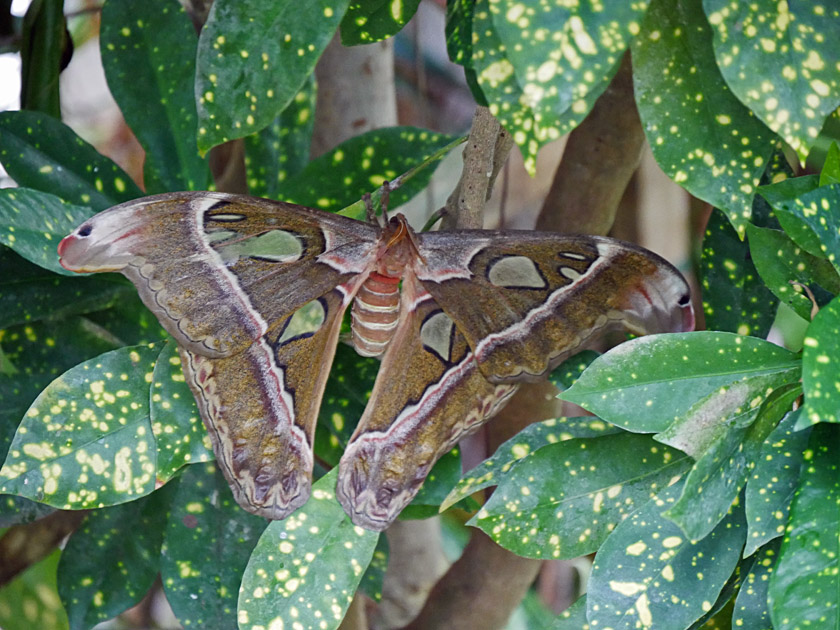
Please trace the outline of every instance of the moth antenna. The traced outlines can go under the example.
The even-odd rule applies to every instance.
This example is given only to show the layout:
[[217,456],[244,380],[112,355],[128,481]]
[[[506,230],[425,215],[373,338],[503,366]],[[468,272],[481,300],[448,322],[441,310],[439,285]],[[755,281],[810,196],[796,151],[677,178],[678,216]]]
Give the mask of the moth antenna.
[[370,223],[377,223],[376,214],[373,205],[370,192],[365,192],[362,197],[365,206],[366,212],[367,221]]
[[382,185],[381,205],[384,223],[387,224],[388,222],[387,210],[389,202],[391,187],[389,180],[385,180]]

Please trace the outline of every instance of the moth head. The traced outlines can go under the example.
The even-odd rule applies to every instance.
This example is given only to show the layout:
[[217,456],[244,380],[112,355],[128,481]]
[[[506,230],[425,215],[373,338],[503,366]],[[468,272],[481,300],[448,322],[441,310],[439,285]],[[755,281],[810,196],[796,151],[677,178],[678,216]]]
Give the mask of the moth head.
[[119,206],[94,216],[80,225],[58,244],[59,263],[67,270],[77,272],[97,272],[120,271],[137,257],[131,251],[133,229]]

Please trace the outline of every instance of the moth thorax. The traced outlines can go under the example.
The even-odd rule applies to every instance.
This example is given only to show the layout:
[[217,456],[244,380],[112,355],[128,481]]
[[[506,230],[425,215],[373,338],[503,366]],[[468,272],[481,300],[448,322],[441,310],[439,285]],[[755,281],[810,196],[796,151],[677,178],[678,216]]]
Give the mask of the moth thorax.
[[364,356],[378,356],[383,353],[392,337],[398,323],[400,307],[399,277],[393,277],[374,272],[366,279],[358,292],[352,306],[352,322],[353,344],[358,353]]

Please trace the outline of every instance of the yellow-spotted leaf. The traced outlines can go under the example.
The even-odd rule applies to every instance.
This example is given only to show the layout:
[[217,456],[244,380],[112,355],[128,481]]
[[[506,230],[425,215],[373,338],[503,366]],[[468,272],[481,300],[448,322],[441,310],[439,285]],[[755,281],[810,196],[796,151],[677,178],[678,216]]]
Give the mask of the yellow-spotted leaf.
[[840,589],[840,541],[837,534],[840,523],[840,427],[833,424],[821,424],[812,430],[802,469],[799,487],[791,507],[790,518],[781,547],[779,558],[770,581],[769,596],[771,614],[774,630],[790,630],[809,627],[831,629],[840,627],[840,604],[837,594]]
[[318,59],[335,32],[346,10],[349,0],[274,0],[268,3],[257,0],[217,0],[213,4],[198,45],[195,91],[198,101],[198,145],[202,152],[226,141],[250,135],[268,126],[289,104],[312,72]]
[[734,0],[703,0],[703,5],[714,33],[714,53],[726,82],[738,98],[796,151],[803,162],[817,138],[826,119],[840,104],[840,51],[836,45],[840,37],[840,7],[833,3],[741,2]]
[[33,630],[34,628],[46,630],[69,630],[68,618],[57,592],[56,573],[61,551],[56,549],[53,553],[31,566],[0,590],[0,626],[5,630]]
[[700,0],[653,0],[642,23],[641,32],[632,45],[636,102],[647,138],[657,162],[672,179],[694,195],[725,211],[738,233],[743,236],[745,226],[751,215],[752,199],[773,150],[771,133],[727,88],[715,63],[712,50],[712,32],[705,19]]
[[770,378],[781,383],[794,381],[799,378],[801,366],[796,354],[763,340],[731,333],[703,331],[688,333],[644,336],[624,343],[596,359],[570,389],[560,394],[561,398],[577,404],[607,421],[632,431],[643,432],[660,432],[682,417],[697,403],[723,387],[737,389],[752,380]]
[[365,572],[359,585],[359,589],[372,599],[377,602],[381,601],[384,580],[389,560],[389,553],[390,551],[387,536],[380,536],[376,545],[370,564]]
[[349,5],[341,23],[340,31],[342,45],[349,46],[367,44],[386,39],[398,33],[413,16],[417,10],[420,0],[352,0]]
[[150,346],[135,346],[112,351],[78,365],[57,378],[39,395],[27,412],[14,438],[4,465],[0,471],[0,492],[15,494],[65,509],[84,509],[124,503],[148,494],[155,489],[156,449],[149,416],[149,388],[160,347]]
[[174,483],[175,490],[165,527],[160,565],[161,578],[168,603],[183,627],[207,630],[222,630],[236,627],[236,605],[241,577],[249,557],[266,526],[266,520],[247,513],[237,505],[227,483],[214,463],[189,465]]
[[488,487],[495,486],[523,460],[534,455],[543,447],[575,438],[591,438],[615,433],[619,430],[597,418],[588,416],[577,418],[557,418],[531,424],[497,448],[493,455],[463,475],[441,505],[441,511],[445,510],[466,497]]
[[744,552],[745,558],[770,541],[783,535],[788,518],[790,504],[798,484],[801,466],[810,434],[810,429],[796,431],[794,428],[802,408],[788,414],[768,437],[762,445],[754,467],[747,482],[745,494],[745,511],[747,520],[748,534]]
[[352,524],[335,498],[334,491],[337,469],[333,470],[313,485],[311,498],[303,507],[283,521],[272,521],[261,537],[249,561],[243,577],[239,596],[238,619],[240,630],[256,630],[260,628],[299,628],[303,630],[333,630],[339,626],[373,554],[379,535]]
[[500,478],[495,492],[469,524],[479,527],[500,545],[519,555],[537,558],[572,558],[594,552],[618,523],[687,470],[691,464],[690,458],[669,447],[657,443],[650,436],[621,432],[597,438],[574,439],[543,447]]
[[804,341],[802,378],[805,397],[803,422],[814,424],[821,422],[840,422],[840,298],[836,298],[819,312],[809,327]]
[[820,184],[818,175],[807,175],[800,177],[788,178],[770,185],[762,186],[758,189],[758,193],[772,206],[774,213],[783,229],[797,245],[810,254],[815,256],[824,258],[818,237],[808,225],[794,214],[793,209],[794,201],[799,197],[818,188]]
[[781,540],[777,539],[758,550],[755,561],[744,578],[735,601],[731,621],[731,628],[742,628],[746,630],[773,630],[768,604],[768,589],[774,567],[777,560]]
[[591,350],[583,350],[563,362],[554,369],[549,376],[549,381],[561,390],[567,389],[573,385],[587,367],[599,356],[598,352]]
[[840,184],[831,184],[800,195],[787,207],[796,217],[810,228],[819,241],[819,255],[828,259],[840,273]]
[[745,535],[742,510],[736,508],[710,535],[698,542],[690,542],[676,525],[661,515],[676,501],[682,490],[682,483],[677,483],[665,489],[618,525],[598,551],[587,588],[587,617],[592,627],[626,630],[640,628],[687,628],[711,609],[738,564]]
[[58,569],[58,590],[69,618],[71,630],[85,630],[100,622],[110,619],[137,604],[152,586],[159,571],[163,531],[173,494],[171,486],[162,488],[148,496],[122,505],[92,511],[81,526],[70,538],[63,552]]
[[464,66],[466,71],[472,68],[472,27],[474,4],[474,0],[449,0],[447,4],[446,26],[445,30],[448,56],[452,62]]
[[586,616],[586,595],[582,595],[568,608],[558,615],[553,624],[550,626],[551,630],[590,630],[590,626],[587,621]]

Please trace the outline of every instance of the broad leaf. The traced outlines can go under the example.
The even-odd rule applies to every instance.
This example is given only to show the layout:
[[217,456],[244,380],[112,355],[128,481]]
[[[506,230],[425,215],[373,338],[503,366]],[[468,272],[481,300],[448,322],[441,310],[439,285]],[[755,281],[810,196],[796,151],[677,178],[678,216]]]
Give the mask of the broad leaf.
[[261,537],[249,561],[242,580],[238,613],[239,627],[243,630],[262,628],[295,627],[330,630],[338,627],[370,561],[379,536],[352,524],[335,498],[334,489],[337,472],[335,468],[313,485],[311,498],[303,507],[283,521],[272,521]]
[[368,597],[377,602],[381,601],[384,580],[389,560],[389,545],[387,536],[380,536],[374,550],[370,564],[365,572],[359,585],[359,589],[365,593]]
[[340,26],[341,42],[344,46],[352,46],[362,44],[367,44],[386,39],[398,33],[416,13],[420,0],[352,0],[349,5]]
[[771,377],[783,383],[798,379],[800,366],[795,354],[773,344],[756,338],[721,332],[694,332],[675,334],[645,336],[622,344],[595,360],[571,388],[560,395],[562,399],[578,404],[607,421],[632,431],[643,432],[660,432],[679,419],[696,403],[723,387],[734,387],[740,382]]
[[586,614],[586,594],[579,598],[568,608],[558,615],[554,623],[550,626],[551,630],[590,630],[590,626],[587,621]]
[[585,369],[599,356],[598,352],[591,350],[583,350],[563,362],[554,369],[549,376],[549,380],[560,390],[564,390],[570,388],[577,380]]
[[405,508],[401,514],[401,518],[426,518],[438,513],[441,505],[450,493],[460,478],[462,467],[460,450],[456,447],[443,455],[433,466],[410,505]]
[[745,577],[736,599],[732,616],[732,627],[753,630],[773,630],[768,605],[768,588],[777,558],[781,541],[777,540],[761,548],[756,555],[756,560]]
[[802,375],[803,387],[805,395],[804,418],[812,424],[820,422],[840,422],[840,371],[837,366],[840,355],[840,296],[819,311],[809,327],[804,341]]
[[814,233],[819,241],[819,254],[829,260],[840,273],[840,210],[840,184],[830,184],[806,193],[796,198],[787,208],[798,219],[806,224]]
[[757,191],[772,206],[775,214],[784,230],[797,245],[807,252],[815,256],[824,257],[821,251],[820,242],[813,230],[805,223],[794,215],[792,209],[793,203],[798,197],[814,190],[820,186],[819,177],[815,175],[808,175],[800,177],[789,178],[771,185],[761,186]]
[[827,152],[820,174],[819,185],[823,186],[835,183],[840,183],[840,146],[835,140],[830,146]]
[[472,67],[472,28],[474,4],[473,0],[447,0],[447,6],[446,25],[445,30],[448,56],[452,62],[464,66],[466,71]]
[[62,630],[69,629],[68,619],[57,592],[56,571],[62,551],[56,549],[53,553],[29,568],[0,590],[0,626],[5,630],[30,630],[34,628],[54,630]]

